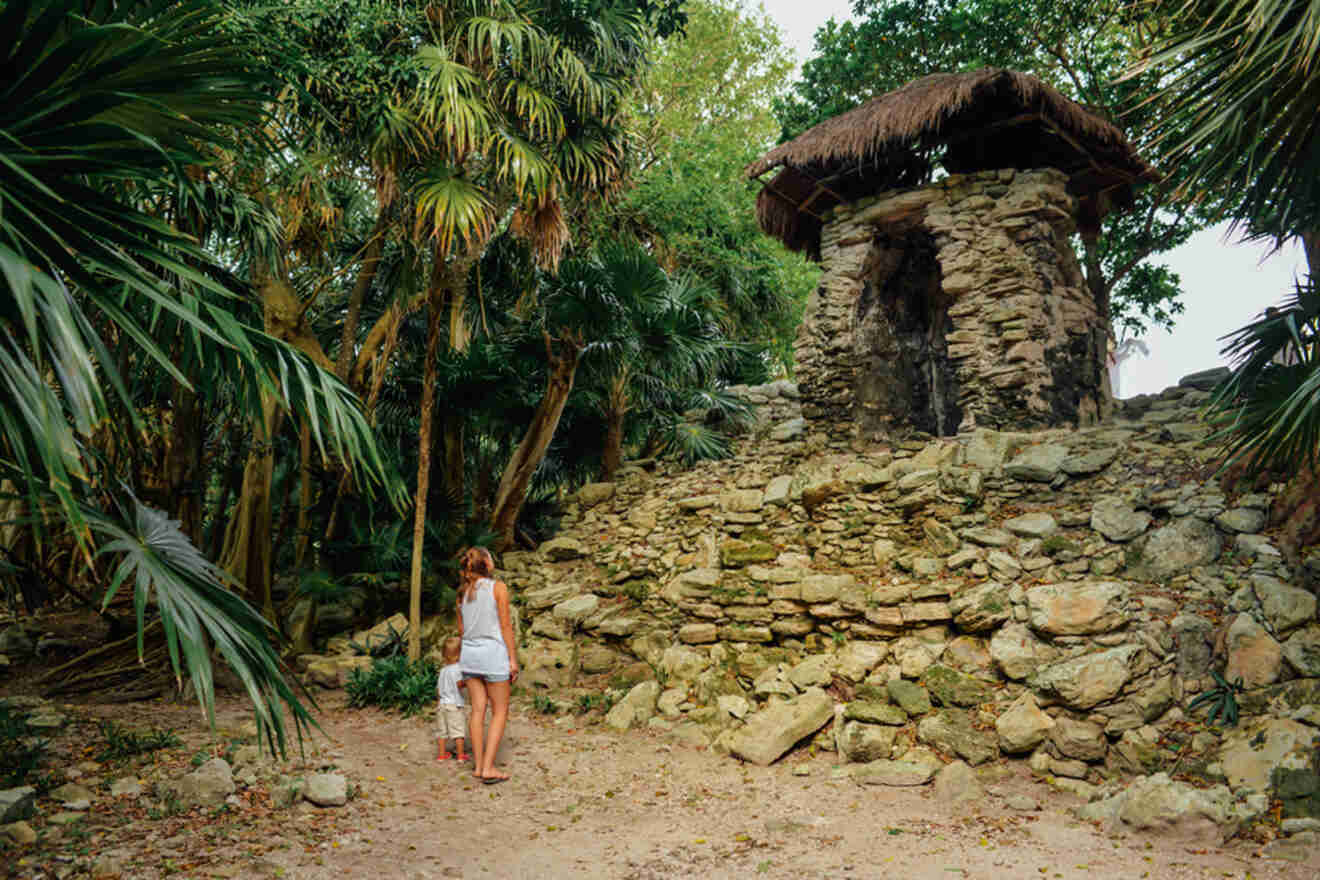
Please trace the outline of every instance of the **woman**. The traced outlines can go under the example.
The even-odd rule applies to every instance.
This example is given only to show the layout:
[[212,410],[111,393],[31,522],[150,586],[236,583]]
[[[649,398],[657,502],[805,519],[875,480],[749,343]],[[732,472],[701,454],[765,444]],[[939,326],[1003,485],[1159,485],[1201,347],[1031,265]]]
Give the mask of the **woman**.
[[[507,722],[511,683],[516,679],[519,670],[512,627],[508,590],[505,584],[492,578],[494,567],[490,552],[475,546],[463,554],[457,613],[459,631],[462,641],[459,663],[471,706],[471,742],[475,766],[474,776],[489,784],[505,782],[510,776],[494,768],[495,757]],[[483,730],[488,701],[492,709],[489,731]]]

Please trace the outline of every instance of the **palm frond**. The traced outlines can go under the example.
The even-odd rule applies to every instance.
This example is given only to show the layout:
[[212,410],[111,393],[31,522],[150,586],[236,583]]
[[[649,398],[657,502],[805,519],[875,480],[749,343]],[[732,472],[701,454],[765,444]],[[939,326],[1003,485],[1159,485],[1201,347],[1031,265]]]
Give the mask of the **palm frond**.
[[[273,752],[283,755],[289,742],[284,712],[289,711],[300,744],[304,732],[318,726],[288,682],[288,670],[283,667],[273,646],[279,633],[251,606],[227,587],[228,576],[202,556],[172,520],[128,495],[120,511],[110,512],[89,508],[84,512],[93,532],[103,541],[97,555],[119,558],[102,606],[107,605],[123,585],[131,581],[138,626],[138,652],[143,654],[146,610],[153,601],[159,612],[177,682],[187,671],[209,723],[214,725],[214,694],[211,649],[217,651],[240,678],[256,711],[258,730]],[[314,704],[309,693],[302,695]]]
[[456,240],[462,240],[467,248],[472,249],[490,237],[494,227],[494,208],[482,187],[459,174],[450,165],[441,165],[430,170],[416,186],[416,234],[434,237],[443,253],[448,253]]
[[1235,364],[1232,373],[1216,390],[1209,404],[1209,417],[1218,430],[1214,436],[1226,449],[1225,467],[1241,460],[1253,474],[1278,469],[1292,470],[1300,464],[1314,465],[1320,457],[1320,291],[1313,280],[1298,286],[1288,303],[1226,337],[1223,353]]

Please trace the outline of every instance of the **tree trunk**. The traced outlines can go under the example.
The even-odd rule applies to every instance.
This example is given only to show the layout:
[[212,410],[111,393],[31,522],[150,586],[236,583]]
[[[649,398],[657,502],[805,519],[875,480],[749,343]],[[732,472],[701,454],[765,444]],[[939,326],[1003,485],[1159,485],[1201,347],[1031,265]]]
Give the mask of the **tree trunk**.
[[446,309],[443,299],[446,277],[458,276],[461,284],[465,274],[454,266],[452,273],[445,270],[445,256],[436,248],[430,286],[427,341],[425,355],[418,441],[418,469],[415,502],[412,552],[410,574],[409,629],[408,656],[414,661],[420,658],[422,568],[432,444],[432,427],[438,371],[437,361],[442,327]]
[[[372,371],[370,388],[364,404],[364,413],[369,424],[375,426],[375,412],[403,321],[410,309],[392,309],[378,321],[371,333],[379,333],[379,339],[371,343],[371,350],[379,354]],[[345,497],[353,492],[351,474],[344,470],[336,486],[323,537],[323,544],[328,545],[334,541],[339,523],[338,515]],[[365,376],[367,361],[359,361],[359,366],[354,369],[355,383],[360,382]]]
[[280,548],[287,546],[290,531],[296,529],[296,519],[301,509],[301,495],[300,491],[295,495],[291,478],[286,476],[283,487],[285,491],[280,505],[278,525],[274,530],[274,539],[272,547],[272,564],[278,564]]
[[544,337],[549,367],[546,390],[522,440],[505,468],[497,491],[491,518],[492,529],[497,535],[495,549],[504,551],[513,545],[516,520],[525,501],[530,482],[552,440],[572,388],[582,344],[582,340],[567,335],[553,341],[547,332]]
[[629,406],[627,390],[628,378],[626,372],[621,372],[611,383],[606,414],[606,430],[600,477],[601,482],[612,482],[622,461],[622,446],[625,421]]
[[[256,427],[254,439],[245,469],[238,505],[231,521],[221,565],[243,585],[248,596],[260,601],[263,612],[271,622],[275,623],[275,611],[271,594],[272,521],[271,492],[274,458],[273,443],[282,414],[273,395],[263,392],[261,396],[261,422]],[[288,282],[270,276],[263,265],[254,268],[254,279],[262,300],[264,324],[267,333],[290,344],[326,370],[334,369],[305,319],[305,308]]]
[[1083,261],[1086,283],[1095,303],[1105,329],[1112,336],[1110,325],[1111,318],[1110,305],[1110,283],[1104,276],[1104,272],[1100,257],[1099,244],[1099,236],[1097,232],[1081,232],[1083,244]]
[[461,414],[451,408],[446,408],[443,415],[443,457],[442,486],[446,496],[462,506],[465,498],[464,422]]
[[363,261],[348,301],[335,368],[336,375],[346,382],[356,359],[355,340],[365,295],[373,282],[382,256],[384,239],[389,220],[389,206],[382,203],[379,208],[378,215],[364,250]]
[[[229,531],[236,519],[232,517],[225,521],[225,516],[232,498],[240,492],[243,472],[243,458],[241,442],[235,439],[236,445],[226,462],[224,472],[222,476],[223,484],[220,496],[212,517],[211,549],[208,558],[212,560],[220,560],[229,541]],[[221,527],[221,522],[226,522],[225,526]]]
[[1300,234],[1308,266],[1308,272],[1312,279],[1320,284],[1320,229],[1314,229]]
[[276,399],[264,392],[261,397],[261,419],[251,445],[244,471],[243,482],[221,565],[243,586],[249,599],[261,607],[263,615],[272,623],[276,622],[271,587],[271,552],[272,548],[271,493],[274,459],[273,441],[277,425]]
[[612,482],[622,460],[622,444],[625,413],[611,406],[607,414],[607,421],[604,448],[600,476],[600,482]]
[[200,548],[202,540],[203,480],[202,474],[203,414],[197,395],[190,390],[176,384],[172,430],[168,438],[163,466],[166,504],[172,516],[180,522],[183,531],[194,545]]
[[310,510],[313,500],[311,480],[311,468],[310,461],[312,453],[311,430],[305,419],[300,430],[299,447],[300,460],[299,477],[299,499],[297,523],[297,536],[295,548],[295,568],[301,570],[304,566],[307,550],[310,540]]

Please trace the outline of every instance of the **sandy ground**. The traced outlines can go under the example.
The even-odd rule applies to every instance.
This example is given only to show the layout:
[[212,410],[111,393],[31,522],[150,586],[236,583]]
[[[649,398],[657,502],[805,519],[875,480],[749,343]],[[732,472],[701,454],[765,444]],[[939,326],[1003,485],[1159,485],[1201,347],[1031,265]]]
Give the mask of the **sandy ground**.
[[[333,765],[361,784],[361,794],[339,809],[268,810],[255,800],[252,815],[186,816],[156,821],[139,814],[117,823],[106,810],[90,838],[93,851],[130,851],[122,876],[131,877],[437,878],[680,877],[741,878],[894,877],[920,880],[1034,878],[1315,878],[1320,866],[1261,859],[1259,842],[1244,839],[1211,849],[1167,837],[1109,834],[1073,818],[1067,809],[1079,801],[1032,779],[1021,764],[1008,765],[983,801],[959,812],[935,800],[931,789],[864,788],[838,775],[832,755],[796,753],[767,769],[666,742],[647,732],[613,733],[587,716],[547,717],[518,705],[511,722],[506,767],[514,778],[500,785],[483,786],[453,761],[436,763],[429,718],[405,718],[376,711],[347,709],[341,693],[322,697],[324,738],[305,767]],[[194,707],[155,703],[148,708],[82,706],[83,712],[176,725],[192,749],[207,739]],[[48,849],[10,866],[10,876],[39,877],[56,850]],[[221,734],[236,729],[248,717],[241,701],[223,701],[218,718]],[[1025,813],[1008,810],[1001,795],[1029,794],[1043,809]]]

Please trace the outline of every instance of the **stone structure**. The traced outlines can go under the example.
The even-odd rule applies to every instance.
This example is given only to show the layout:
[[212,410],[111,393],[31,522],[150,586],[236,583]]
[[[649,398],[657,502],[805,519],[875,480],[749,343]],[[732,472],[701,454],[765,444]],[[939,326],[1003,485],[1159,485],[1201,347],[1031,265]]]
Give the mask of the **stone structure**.
[[1006,169],[951,176],[926,187],[884,194],[835,208],[821,235],[822,278],[808,305],[795,347],[806,417],[868,439],[885,439],[906,426],[940,437],[980,426],[997,428],[1094,423],[1109,405],[1101,374],[1106,342],[1105,328],[1071,247],[1076,200],[1067,192],[1067,176],[1056,170],[1019,171]]
[[[759,220],[767,232],[821,260],[824,273],[809,302],[795,346],[805,417],[834,434],[863,442],[888,441],[915,430],[942,437],[977,428],[1013,429],[1095,424],[1111,406],[1103,368],[1107,343],[1107,303],[1092,296],[1069,241],[1075,231],[1092,240],[1105,213],[1129,200],[1133,186],[1153,176],[1119,131],[1032,76],[988,68],[974,73],[929,76],[824,123],[776,149],[748,169],[753,178],[777,169],[758,200]],[[931,182],[935,159],[952,174]]]
[[[1215,483],[1197,480],[1213,450],[1199,412],[1209,394],[1198,376],[1159,395],[1118,402],[1107,425],[1029,432],[978,430],[956,438],[908,439],[889,451],[858,451],[814,426],[799,427],[792,385],[778,382],[743,392],[777,412],[730,459],[683,469],[663,461],[622,468],[618,484],[581,490],[567,508],[562,532],[534,553],[505,553],[500,564],[517,591],[524,628],[521,683],[558,705],[575,706],[585,690],[609,689],[614,707],[602,720],[615,729],[643,727],[668,738],[767,764],[803,741],[836,753],[854,781],[864,785],[923,785],[944,765],[936,752],[974,766],[1003,755],[1027,758],[1033,771],[1076,794],[1099,797],[1101,777],[1178,771],[1217,784],[1215,826],[1260,813],[1274,796],[1284,803],[1284,818],[1320,816],[1320,776],[1310,771],[1311,737],[1320,738],[1320,621],[1315,593],[1302,587],[1264,529],[1272,499],[1269,492],[1228,499]],[[1242,723],[1233,731],[1203,726],[1205,708],[1187,709],[1192,696],[1213,685],[1213,669],[1243,670]],[[1145,827],[1112,799],[1095,808],[1125,825]]]

